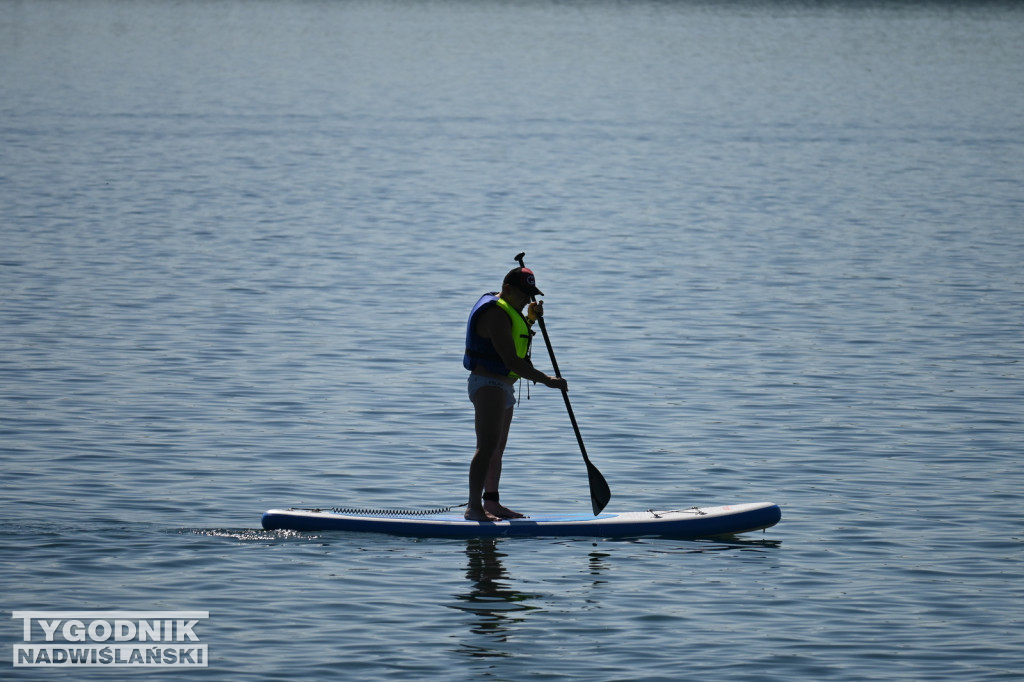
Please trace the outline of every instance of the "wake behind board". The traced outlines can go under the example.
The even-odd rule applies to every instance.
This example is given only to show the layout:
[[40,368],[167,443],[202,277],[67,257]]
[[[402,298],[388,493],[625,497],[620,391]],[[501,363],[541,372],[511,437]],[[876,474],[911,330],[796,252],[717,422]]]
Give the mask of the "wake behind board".
[[269,530],[325,531],[330,530],[394,534],[408,536],[446,538],[554,536],[601,537],[670,537],[680,539],[695,539],[737,534],[764,529],[775,525],[781,518],[780,507],[770,501],[723,506],[661,511],[606,513],[595,516],[587,513],[534,515],[528,518],[489,522],[468,521],[463,518],[461,511],[421,515],[410,513],[348,513],[319,509],[272,509],[263,514],[262,527]]

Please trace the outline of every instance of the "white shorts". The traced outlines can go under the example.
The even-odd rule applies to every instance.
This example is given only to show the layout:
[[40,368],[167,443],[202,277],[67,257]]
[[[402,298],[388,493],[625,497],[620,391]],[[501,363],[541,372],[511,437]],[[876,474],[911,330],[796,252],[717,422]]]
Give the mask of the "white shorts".
[[468,392],[470,401],[475,402],[474,397],[478,390],[485,386],[492,386],[500,388],[505,392],[506,398],[506,408],[510,408],[515,406],[516,402],[513,386],[502,380],[477,374],[470,374],[468,381]]

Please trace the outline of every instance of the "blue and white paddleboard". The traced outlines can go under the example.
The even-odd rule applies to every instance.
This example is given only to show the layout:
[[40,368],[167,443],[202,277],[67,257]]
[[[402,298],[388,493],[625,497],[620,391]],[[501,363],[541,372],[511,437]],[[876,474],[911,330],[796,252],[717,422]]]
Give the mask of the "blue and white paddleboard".
[[694,539],[736,534],[764,529],[774,525],[782,518],[779,506],[769,501],[712,507],[704,507],[663,511],[652,510],[640,512],[604,513],[596,516],[586,513],[532,515],[528,518],[489,522],[466,521],[461,511],[431,514],[369,512],[347,513],[341,510],[319,509],[272,509],[263,514],[262,525],[266,530],[282,529],[302,531],[323,531],[332,530],[394,534],[408,536],[450,538],[525,536],[631,537],[652,536]]

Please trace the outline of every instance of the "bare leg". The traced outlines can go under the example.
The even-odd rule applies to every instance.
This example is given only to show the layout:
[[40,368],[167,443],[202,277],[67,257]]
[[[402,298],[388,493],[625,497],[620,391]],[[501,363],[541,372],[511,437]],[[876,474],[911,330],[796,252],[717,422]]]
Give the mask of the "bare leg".
[[[513,408],[507,408],[504,420],[500,441],[491,459],[484,486],[485,492],[498,493],[501,472],[503,453],[507,442],[513,415]],[[486,512],[500,518],[523,518],[524,515],[513,511],[505,507],[495,500],[484,500],[484,508]]]
[[497,520],[496,516],[485,511],[481,498],[492,468],[493,461],[497,458],[497,471],[496,476],[500,478],[500,459],[507,437],[512,415],[512,408],[506,408],[506,394],[502,389],[492,386],[484,386],[479,389],[474,396],[477,447],[470,466],[469,477],[469,500],[465,518],[478,521]]
[[502,468],[502,463],[503,453],[506,446],[510,429],[513,412],[513,408],[508,408],[505,415],[502,417],[501,430],[498,441],[491,457],[485,481],[484,490],[495,492],[498,490]]

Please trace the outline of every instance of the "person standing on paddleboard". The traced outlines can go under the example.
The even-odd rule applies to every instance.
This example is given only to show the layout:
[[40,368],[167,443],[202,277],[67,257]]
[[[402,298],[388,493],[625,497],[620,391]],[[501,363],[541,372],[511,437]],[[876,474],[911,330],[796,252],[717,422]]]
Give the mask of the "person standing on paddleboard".
[[[514,383],[521,378],[560,390],[568,390],[565,378],[546,375],[533,367],[530,357],[531,325],[543,315],[542,301],[531,302],[531,297],[544,295],[536,286],[534,273],[526,267],[518,267],[508,272],[504,279],[501,291],[486,294],[480,298],[471,311],[467,327],[466,349],[463,364],[471,372],[468,382],[469,397],[475,408],[476,450],[469,470],[469,500],[465,518],[469,520],[486,521],[524,517],[500,504],[498,489],[501,472],[501,463],[511,424],[515,403]],[[528,303],[529,307],[526,317],[521,312]]]

